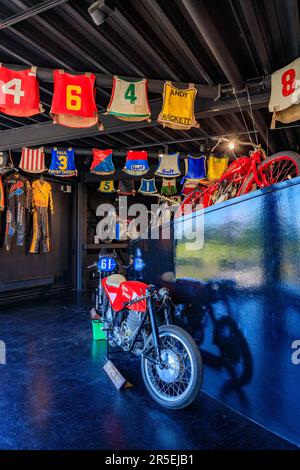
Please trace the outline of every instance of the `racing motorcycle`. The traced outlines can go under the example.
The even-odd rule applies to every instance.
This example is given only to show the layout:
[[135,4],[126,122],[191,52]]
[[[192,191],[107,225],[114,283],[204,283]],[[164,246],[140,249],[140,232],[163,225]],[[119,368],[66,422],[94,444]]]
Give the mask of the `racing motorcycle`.
[[100,260],[87,268],[96,269],[99,274],[99,280],[97,292],[95,309],[104,327],[110,346],[120,348],[124,351],[132,353],[141,359],[141,369],[143,380],[147,390],[153,399],[162,406],[171,409],[181,409],[192,403],[198,395],[202,382],[202,358],[198,347],[192,337],[182,328],[171,324],[171,300],[168,289],[164,287],[160,288],[138,281],[129,281],[119,273],[119,266],[115,256],[98,256]]

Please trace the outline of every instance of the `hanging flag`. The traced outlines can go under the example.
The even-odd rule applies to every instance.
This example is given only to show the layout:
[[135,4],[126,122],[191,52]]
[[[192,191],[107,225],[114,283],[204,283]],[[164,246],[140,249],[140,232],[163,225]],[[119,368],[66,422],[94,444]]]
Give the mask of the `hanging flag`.
[[124,195],[128,196],[132,195],[134,196],[136,192],[135,190],[134,183],[134,179],[132,178],[133,179],[120,180],[117,192],[120,194],[118,195]]
[[208,165],[207,176],[209,180],[214,180],[219,179],[227,168],[229,159],[228,156],[218,157],[217,157],[212,154],[211,154],[208,159]]
[[114,187],[114,181],[112,180],[101,180],[99,186],[97,190],[102,193],[112,193],[116,192],[115,188]]
[[94,148],[92,152],[93,156],[92,165],[91,163],[90,171],[91,173],[99,175],[106,175],[115,173],[115,169],[112,158],[112,149],[101,150],[97,149]]
[[158,193],[155,183],[155,179],[154,177],[150,179],[148,179],[142,178],[141,181],[140,188],[139,186],[138,192],[144,194],[153,194]]
[[41,173],[47,170],[45,163],[45,155],[43,147],[36,149],[32,149],[24,147],[23,146],[21,158],[19,166],[20,169],[26,172],[33,173]]
[[0,64],[0,112],[9,115],[23,117],[29,117],[40,113],[44,111],[40,103],[39,90],[39,86],[36,74],[36,67],[32,67],[29,69],[18,71],[9,69]]
[[165,82],[164,87],[162,110],[159,115],[157,121],[165,127],[182,130],[188,130],[194,127],[199,127],[194,114],[194,105],[197,91],[193,84],[190,84],[188,89],[179,89],[173,86],[171,82]]
[[279,121],[283,123],[289,123],[294,122],[300,119],[300,57],[271,75],[271,92],[269,104],[269,111],[274,113],[273,114],[271,125],[271,129],[276,128],[276,121]]
[[150,121],[151,112],[148,101],[148,88],[146,79],[140,79],[128,81],[117,76],[113,76],[113,84],[112,93],[109,104],[107,108],[107,114],[112,115],[121,120],[128,121],[143,121],[145,120]]
[[148,157],[148,152],[143,150],[141,151],[128,150],[127,154],[126,161],[125,165],[123,169],[124,172],[131,175],[137,176],[146,174],[149,170]]
[[51,164],[49,169],[49,173],[61,177],[69,177],[77,175],[77,170],[75,165],[74,154],[74,148],[64,149],[59,149],[55,147],[52,150],[52,155]]
[[174,152],[176,153],[165,154],[159,155],[159,162],[158,167],[155,173],[155,175],[165,177],[176,177],[181,175],[181,172],[179,166],[179,152]]
[[164,177],[162,181],[161,194],[164,195],[175,195],[177,192],[176,182],[176,178],[166,178]]
[[95,99],[96,95],[95,82],[96,77],[93,73],[88,73],[80,75],[72,75],[61,70],[55,70],[53,73],[54,87],[54,92],[50,114],[52,115],[54,122],[68,127],[81,128],[91,127],[97,124],[102,129],[98,116],[98,112]]

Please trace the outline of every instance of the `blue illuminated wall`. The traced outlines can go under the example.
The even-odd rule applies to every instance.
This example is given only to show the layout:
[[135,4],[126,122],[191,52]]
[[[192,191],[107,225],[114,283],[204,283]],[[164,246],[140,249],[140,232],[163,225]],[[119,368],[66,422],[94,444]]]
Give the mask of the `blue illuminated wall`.
[[[204,244],[202,248],[187,250],[187,239],[177,240],[139,240],[131,244],[131,254],[135,254],[138,247],[145,264],[142,277],[148,281],[169,286],[176,302],[191,305],[189,311],[182,316],[177,316],[175,321],[187,328],[198,339],[206,360],[203,388],[205,392],[274,432],[300,446],[300,365],[292,363],[292,343],[300,338],[300,177],[292,181],[281,183],[273,187],[240,197],[177,221],[174,226],[175,233],[180,229],[194,226],[198,217],[204,221]],[[229,317],[240,331],[241,337],[236,337],[236,348],[242,336],[251,358],[247,383],[243,386],[237,386],[231,379],[220,358],[220,351],[214,343],[214,322]],[[207,308],[211,308],[211,318],[207,313]]]

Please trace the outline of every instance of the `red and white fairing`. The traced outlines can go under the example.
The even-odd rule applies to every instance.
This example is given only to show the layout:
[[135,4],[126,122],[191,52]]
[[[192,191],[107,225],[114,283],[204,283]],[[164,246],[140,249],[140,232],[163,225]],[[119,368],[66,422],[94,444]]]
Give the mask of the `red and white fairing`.
[[109,299],[110,303],[112,307],[115,311],[119,311],[125,308],[136,311],[141,312],[145,312],[147,308],[147,304],[146,300],[142,300],[133,304],[133,305],[126,307],[124,304],[137,298],[145,295],[148,285],[142,282],[136,281],[122,281],[118,287],[108,284],[109,277],[107,277],[102,280],[102,284],[105,291]]

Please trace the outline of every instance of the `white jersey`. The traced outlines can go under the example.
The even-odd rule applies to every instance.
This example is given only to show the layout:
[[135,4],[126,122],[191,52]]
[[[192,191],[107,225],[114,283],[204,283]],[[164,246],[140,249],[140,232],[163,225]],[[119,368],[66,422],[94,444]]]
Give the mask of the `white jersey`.
[[158,176],[167,177],[176,177],[181,175],[181,172],[179,166],[179,152],[175,152],[175,153],[168,154],[164,154],[160,156],[159,157],[160,161],[157,169],[155,173]]
[[111,98],[107,110],[107,114],[112,115],[121,120],[128,121],[141,121],[145,120],[150,121],[151,112],[148,101],[147,84],[147,79],[140,79],[133,81],[128,81],[114,75],[113,80],[113,85]]

